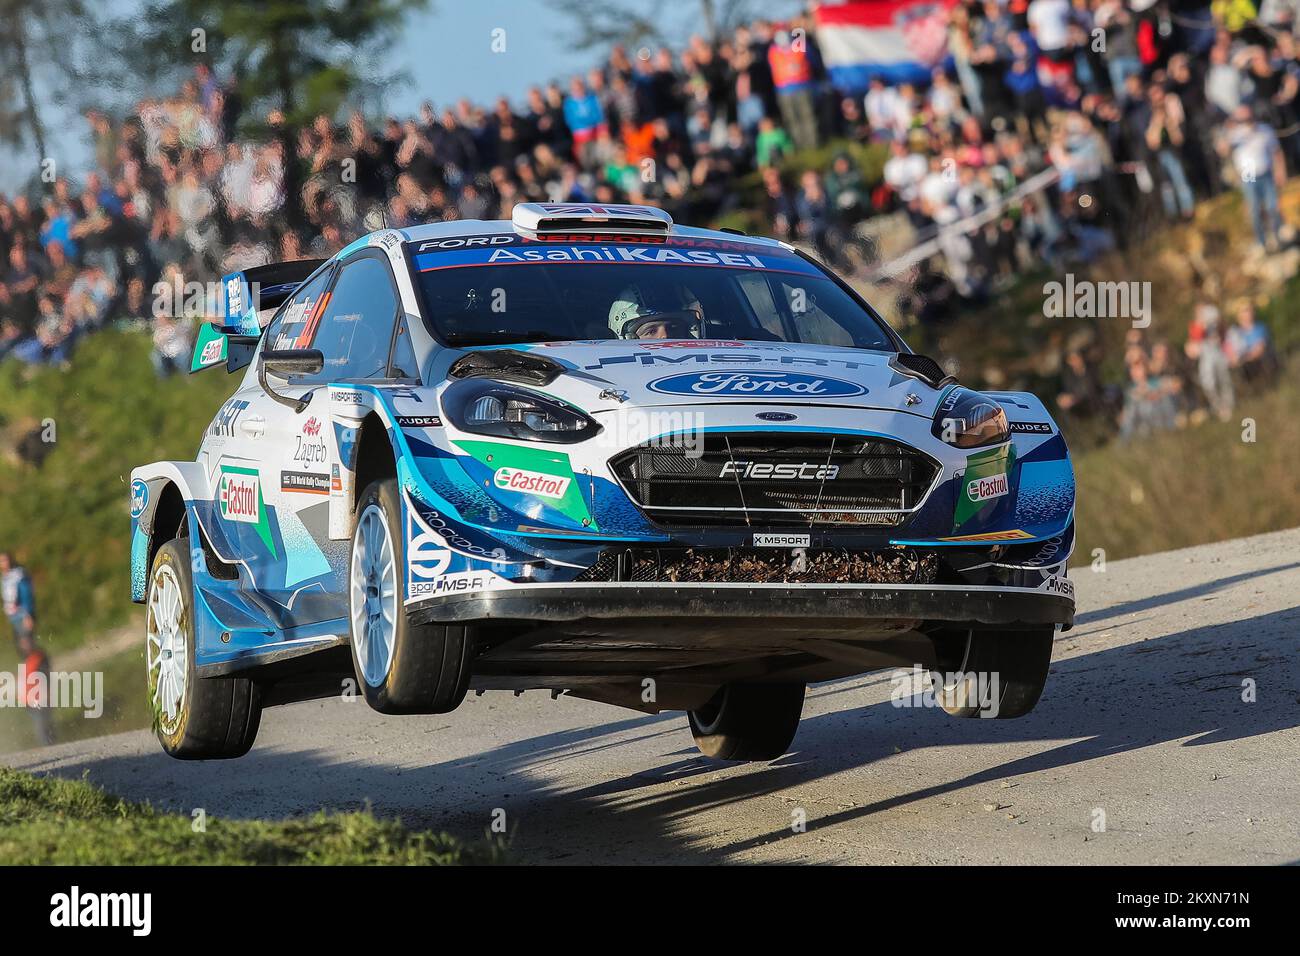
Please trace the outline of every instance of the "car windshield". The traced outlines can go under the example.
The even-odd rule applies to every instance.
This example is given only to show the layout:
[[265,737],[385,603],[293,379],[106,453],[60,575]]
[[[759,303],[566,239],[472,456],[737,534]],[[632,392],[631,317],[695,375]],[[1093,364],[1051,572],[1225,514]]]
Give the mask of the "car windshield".
[[602,240],[594,237],[573,241],[527,240],[511,234],[411,243],[412,258],[432,333],[451,346],[465,346],[527,342],[620,339],[718,339],[802,343],[891,351],[897,349],[882,323],[813,263],[785,249],[751,242],[672,237],[666,242]]

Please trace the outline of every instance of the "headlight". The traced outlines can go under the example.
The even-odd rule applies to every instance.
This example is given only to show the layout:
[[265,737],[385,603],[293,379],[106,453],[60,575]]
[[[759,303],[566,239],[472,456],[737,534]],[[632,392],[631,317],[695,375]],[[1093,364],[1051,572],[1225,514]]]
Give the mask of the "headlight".
[[977,392],[961,387],[951,390],[938,407],[932,427],[932,433],[946,443],[963,448],[975,447],[1003,442],[1009,437],[1009,426],[1004,409],[995,401]]
[[482,379],[467,379],[451,384],[442,395],[442,409],[449,421],[461,430],[472,433],[527,440],[557,443],[574,443],[586,440],[600,431],[602,427],[581,411],[561,401],[520,387]]

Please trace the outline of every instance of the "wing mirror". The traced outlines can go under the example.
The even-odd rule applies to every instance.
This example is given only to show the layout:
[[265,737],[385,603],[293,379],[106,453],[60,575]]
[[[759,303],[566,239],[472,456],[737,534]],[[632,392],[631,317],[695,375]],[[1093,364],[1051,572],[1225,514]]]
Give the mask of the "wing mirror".
[[273,400],[294,409],[297,414],[305,409],[308,403],[306,398],[294,398],[277,393],[268,383],[266,377],[267,372],[285,375],[316,374],[324,368],[324,357],[322,351],[315,349],[285,349],[283,350],[265,350],[261,353],[258,370],[258,380],[260,385]]
[[282,349],[280,350],[264,350],[261,355],[261,363],[263,370],[284,375],[311,374],[319,373],[324,368],[324,355],[319,349]]

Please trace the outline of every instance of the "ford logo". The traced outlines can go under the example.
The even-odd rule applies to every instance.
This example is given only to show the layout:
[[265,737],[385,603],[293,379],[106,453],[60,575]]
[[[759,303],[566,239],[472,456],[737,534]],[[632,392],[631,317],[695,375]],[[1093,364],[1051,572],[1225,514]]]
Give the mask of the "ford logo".
[[138,478],[132,481],[130,488],[131,498],[131,509],[130,513],[132,518],[138,518],[144,511],[148,501],[148,487],[146,483]]
[[797,416],[795,414],[783,412],[764,412],[756,415],[757,419],[773,422],[787,422],[796,420]]
[[819,398],[847,397],[865,394],[867,390],[862,386],[836,379],[796,372],[732,371],[712,371],[678,374],[658,379],[648,384],[651,390],[663,394],[698,396],[790,397]]

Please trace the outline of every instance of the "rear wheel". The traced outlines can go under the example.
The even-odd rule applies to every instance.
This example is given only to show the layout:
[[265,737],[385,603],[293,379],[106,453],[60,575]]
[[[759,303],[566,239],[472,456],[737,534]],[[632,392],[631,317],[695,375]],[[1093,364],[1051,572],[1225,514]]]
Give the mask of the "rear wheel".
[[401,581],[405,558],[396,479],[389,478],[370,483],[360,498],[352,544],[349,575],[349,601],[352,655],[356,675],[367,703],[378,712],[393,714],[444,713],[455,709],[464,698],[468,686],[474,634],[465,626],[410,624],[401,599]]
[[146,654],[149,696],[158,739],[168,754],[179,759],[214,759],[240,757],[251,748],[259,727],[262,708],[259,689],[254,681],[236,676],[200,678],[196,674],[192,575],[186,539],[174,539],[161,546],[151,568],[146,605]]
[[723,760],[748,761],[768,761],[777,759],[787,751],[794,738],[801,714],[805,690],[804,683],[752,684],[733,683],[722,686],[704,707],[688,712],[691,730],[698,748],[707,756]]
[[1030,712],[1041,696],[1048,674],[1055,631],[1051,627],[1020,631],[968,631],[935,637],[940,669],[930,672],[936,697],[944,711],[953,716],[968,718],[976,717],[1017,718]]

